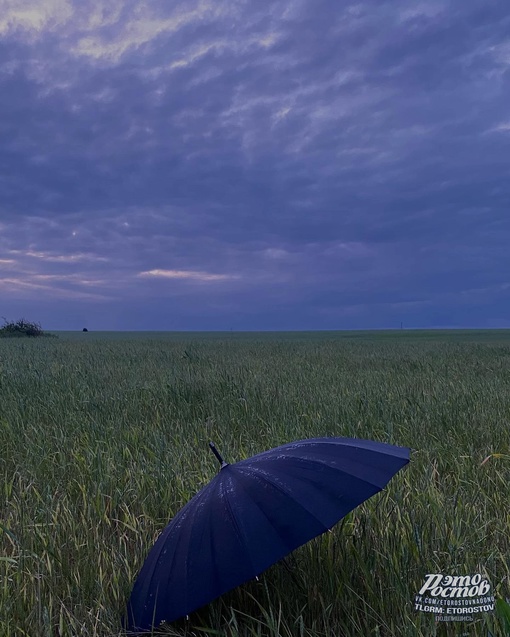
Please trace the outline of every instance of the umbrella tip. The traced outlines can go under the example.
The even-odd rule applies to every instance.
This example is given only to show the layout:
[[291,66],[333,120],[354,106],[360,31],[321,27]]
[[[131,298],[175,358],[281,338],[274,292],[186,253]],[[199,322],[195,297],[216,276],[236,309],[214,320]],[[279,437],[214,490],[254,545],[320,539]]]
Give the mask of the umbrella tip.
[[220,463],[221,464],[221,468],[223,468],[228,465],[218,451],[214,443],[212,441],[208,443],[211,450]]

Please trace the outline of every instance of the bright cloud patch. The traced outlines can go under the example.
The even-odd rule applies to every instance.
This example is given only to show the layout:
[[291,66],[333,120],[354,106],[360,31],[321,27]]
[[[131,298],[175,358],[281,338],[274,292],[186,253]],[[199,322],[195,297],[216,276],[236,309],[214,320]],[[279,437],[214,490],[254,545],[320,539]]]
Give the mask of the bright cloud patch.
[[66,0],[45,0],[41,2],[37,0],[4,0],[0,5],[0,34],[5,34],[17,30],[28,31],[33,35],[46,29],[55,31],[69,20],[73,14],[72,4]]
[[41,251],[36,251],[10,250],[9,252],[12,254],[18,255],[22,257],[27,257],[48,262],[63,263],[90,262],[107,262],[108,258],[92,254],[85,254],[81,253],[75,254],[57,254]]
[[149,277],[171,279],[177,279],[194,280],[207,282],[212,281],[222,281],[235,279],[239,277],[233,275],[215,274],[206,272],[196,271],[170,270],[156,269],[139,273],[139,277]]

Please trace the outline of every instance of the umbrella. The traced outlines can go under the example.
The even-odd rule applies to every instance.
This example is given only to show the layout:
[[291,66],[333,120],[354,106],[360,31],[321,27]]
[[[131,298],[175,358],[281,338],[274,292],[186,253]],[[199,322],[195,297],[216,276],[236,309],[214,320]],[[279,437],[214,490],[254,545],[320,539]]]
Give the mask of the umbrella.
[[149,630],[163,622],[172,622],[207,604],[221,595],[258,575],[298,547],[326,531],[357,506],[384,488],[389,481],[409,460],[410,450],[385,443],[363,440],[331,437],[298,441],[275,448],[234,464],[226,463],[211,442],[210,447],[222,465],[219,473],[178,512],[156,541],[136,579],[123,622],[126,629],[139,632]]

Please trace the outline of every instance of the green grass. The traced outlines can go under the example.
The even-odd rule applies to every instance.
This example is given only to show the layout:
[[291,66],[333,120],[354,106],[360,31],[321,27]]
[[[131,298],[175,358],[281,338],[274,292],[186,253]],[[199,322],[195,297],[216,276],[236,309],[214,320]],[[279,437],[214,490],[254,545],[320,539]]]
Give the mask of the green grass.
[[411,464],[394,478],[387,489],[354,511],[329,533],[296,551],[285,565],[276,564],[257,582],[250,582],[168,630],[171,635],[401,637],[443,635],[504,635],[505,619],[490,615],[473,625],[435,626],[430,616],[413,611],[412,600],[427,573],[486,574],[501,598],[510,595],[510,460],[490,454],[509,454],[510,399],[510,332],[421,332],[259,333],[59,333],[59,339],[0,341],[0,637],[91,636],[121,635],[120,617],[137,573],[152,543],[169,520],[218,470],[207,444],[212,438],[227,460],[232,462],[294,439],[333,435],[369,438],[414,448]]

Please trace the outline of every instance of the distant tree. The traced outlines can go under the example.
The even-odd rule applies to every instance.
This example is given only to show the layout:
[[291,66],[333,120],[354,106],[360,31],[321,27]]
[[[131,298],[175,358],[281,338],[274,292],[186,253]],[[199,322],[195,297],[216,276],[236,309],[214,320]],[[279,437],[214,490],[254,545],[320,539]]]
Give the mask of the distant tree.
[[0,337],[30,337],[53,336],[44,332],[42,329],[40,324],[27,321],[23,318],[16,321],[8,321],[3,316],[4,320],[4,324],[0,329]]
[[83,331],[84,332],[88,332],[88,329],[87,328],[83,328],[82,332]]

